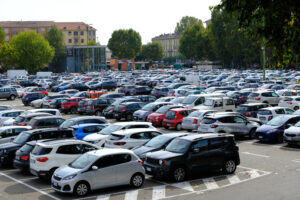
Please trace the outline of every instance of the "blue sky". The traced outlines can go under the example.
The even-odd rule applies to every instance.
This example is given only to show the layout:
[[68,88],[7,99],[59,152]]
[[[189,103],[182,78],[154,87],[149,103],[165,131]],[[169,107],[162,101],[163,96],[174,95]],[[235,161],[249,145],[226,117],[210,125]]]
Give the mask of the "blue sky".
[[97,36],[100,43],[106,45],[113,31],[119,29],[133,28],[141,34],[143,43],[150,42],[152,37],[165,33],[170,33],[174,31],[177,22],[184,16],[193,16],[205,21],[210,18],[210,12],[209,7],[217,5],[221,1],[219,0],[137,0],[6,0],[2,0],[0,8],[0,21],[16,21],[20,20],[27,21],[46,21],[50,20],[59,21],[82,21],[86,23],[91,24],[97,29]]

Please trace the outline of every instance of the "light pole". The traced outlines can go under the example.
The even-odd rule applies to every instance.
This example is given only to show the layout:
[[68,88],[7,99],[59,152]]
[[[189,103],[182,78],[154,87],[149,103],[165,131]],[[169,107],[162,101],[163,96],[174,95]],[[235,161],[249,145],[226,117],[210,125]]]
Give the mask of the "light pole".
[[88,47],[89,35],[89,26],[93,25],[91,24],[86,24],[87,38],[87,45],[86,43],[87,51],[87,68],[89,74],[89,51]]

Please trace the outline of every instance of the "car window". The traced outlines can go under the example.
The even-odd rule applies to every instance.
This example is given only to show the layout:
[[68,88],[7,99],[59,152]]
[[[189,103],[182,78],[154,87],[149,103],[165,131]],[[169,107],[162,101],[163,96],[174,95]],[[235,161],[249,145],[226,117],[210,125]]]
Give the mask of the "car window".
[[94,147],[89,145],[83,144],[78,144],[76,145],[80,147],[78,147],[81,151],[81,153],[85,153],[91,151],[96,150],[98,149]]
[[135,139],[150,139],[149,133],[147,132],[141,132],[143,133],[139,133],[133,134],[131,135],[130,138]]
[[96,165],[99,169],[102,168],[108,167],[114,165],[114,160],[112,156],[105,156],[97,160],[94,164],[95,167]]
[[150,137],[153,138],[157,136],[162,135],[158,132],[153,132],[155,131],[151,132],[152,133],[149,132]]
[[214,139],[210,139],[209,142],[209,149],[215,149],[219,148],[223,146],[223,138],[212,138]]
[[284,109],[278,109],[274,111],[276,112],[274,113],[279,114],[285,114],[285,113]]
[[119,155],[114,155],[112,156],[115,163],[113,163],[117,165],[120,164],[125,163],[131,161],[131,155],[127,154],[117,154]]
[[290,124],[293,125],[297,123],[299,120],[300,122],[300,118],[298,117],[294,117],[296,118],[293,118],[287,121],[286,124]]
[[274,92],[272,92],[271,95],[273,97],[279,97],[278,94],[277,94]]
[[232,99],[228,99],[226,103],[226,105],[234,105],[234,103]]
[[79,154],[83,153],[81,151],[81,147],[75,144],[71,145],[67,145],[61,146],[58,148],[56,153],[59,154]]
[[234,123],[245,123],[246,122],[243,118],[235,116],[233,119],[234,121]]
[[294,111],[290,109],[285,109],[285,113],[287,114],[291,114],[295,112]]
[[149,128],[149,126],[147,125],[128,125],[130,126],[126,126],[125,129],[139,128]]
[[98,132],[99,131],[97,127],[98,126],[87,126],[89,127],[84,127],[83,130],[84,133],[91,133]]
[[220,118],[217,120],[223,123],[235,123],[234,118],[232,116],[229,116],[227,117]]
[[198,149],[200,151],[206,150],[208,147],[208,140],[200,140],[198,141],[193,143],[191,147],[192,150]]

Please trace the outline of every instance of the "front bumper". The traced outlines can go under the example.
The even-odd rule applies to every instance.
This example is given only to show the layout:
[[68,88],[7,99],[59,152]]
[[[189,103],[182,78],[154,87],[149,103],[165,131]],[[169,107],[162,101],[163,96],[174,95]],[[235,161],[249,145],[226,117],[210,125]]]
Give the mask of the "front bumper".
[[285,134],[284,137],[284,141],[291,144],[300,144],[300,135],[292,134]]
[[170,177],[171,173],[171,170],[169,166],[167,165],[162,165],[164,166],[159,165],[155,165],[145,162],[144,166],[146,174],[151,175],[158,178],[166,178]]
[[30,173],[34,175],[42,178],[46,178],[50,176],[50,172],[48,171],[40,171],[30,168]]
[[73,189],[76,183],[77,182],[73,180],[75,179],[67,180],[61,180],[63,179],[58,180],[52,176],[51,183],[51,188],[58,192],[63,193],[73,193]]
[[256,132],[255,137],[257,139],[264,142],[272,142],[277,141],[280,135],[281,134],[274,132],[276,133],[270,133],[272,134],[261,132]]

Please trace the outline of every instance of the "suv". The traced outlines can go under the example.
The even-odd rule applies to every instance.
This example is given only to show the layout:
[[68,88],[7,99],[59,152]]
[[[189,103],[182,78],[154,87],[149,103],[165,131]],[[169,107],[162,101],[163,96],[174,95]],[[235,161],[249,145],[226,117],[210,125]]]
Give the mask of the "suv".
[[30,126],[6,126],[4,127],[0,127],[0,144],[4,144],[5,143],[10,142],[19,134],[23,131],[28,130],[32,129],[31,128]]
[[61,140],[49,140],[42,142],[37,143],[34,148],[30,154],[30,172],[34,175],[43,178],[50,179],[53,173],[58,167],[69,164],[71,162],[79,156],[87,152],[99,149],[100,148],[92,144],[87,143],[83,141],[72,139],[65,139]]
[[107,89],[108,91],[112,90],[113,92],[117,87],[117,86],[116,82],[110,81],[105,81],[107,82],[102,82],[99,86],[99,90],[100,88],[103,89]]
[[94,116],[87,116],[83,117],[77,117],[71,118],[65,121],[60,126],[60,128],[64,129],[66,128],[70,128],[71,126],[83,124],[95,123],[98,124],[106,124],[108,123],[106,119],[104,117]]
[[41,117],[35,117],[30,120],[28,124],[30,126],[34,129],[49,128],[53,128],[58,127],[66,120],[61,117],[53,116],[45,116]]
[[38,92],[29,92],[31,93],[27,93],[22,97],[22,101],[25,106],[27,106],[33,101],[39,99],[43,99],[46,95],[42,93]]
[[133,118],[133,113],[138,110],[142,108],[144,104],[139,102],[128,102],[126,103],[121,104],[115,108],[114,117],[116,120],[120,120],[125,117],[126,121],[131,121]]
[[31,119],[35,117],[46,116],[53,116],[53,115],[48,113],[42,112],[35,112],[33,113],[24,113],[18,116],[13,123],[15,125],[23,126],[27,126],[27,125]]
[[169,88],[167,87],[155,87],[151,92],[151,94],[157,98],[168,96]]
[[260,110],[260,109],[268,107],[268,104],[262,103],[250,103],[246,104],[243,104],[237,107],[236,113],[237,112],[238,112],[248,117],[257,117],[258,110]]
[[235,143],[233,135],[215,134],[192,134],[187,136],[176,138],[163,150],[149,153],[146,156],[145,167],[146,173],[155,177],[171,178],[175,181],[182,181],[188,176],[186,175],[199,172],[199,168],[204,169],[221,169],[226,173],[231,174],[235,172],[237,166],[240,162],[238,147]]
[[159,108],[159,109],[149,115],[148,114],[147,121],[152,123],[153,125],[157,126],[161,126],[162,124],[163,119],[164,119],[167,112],[171,109],[179,108],[183,108],[183,106],[173,105],[166,105]]
[[11,87],[2,87],[4,88],[0,88],[0,99],[15,100],[16,97],[18,96],[17,91],[15,88]]
[[25,144],[26,142],[35,140],[46,139],[68,138],[69,138],[73,137],[73,133],[71,129],[66,129],[62,130],[55,128],[49,128],[47,129],[40,129],[25,131],[22,132],[11,142],[3,144],[0,145],[0,166],[3,165],[11,165],[13,164],[13,160],[15,156],[15,152]]
[[112,103],[116,100],[112,98],[99,98],[101,99],[90,100],[87,104],[85,113],[87,114],[100,116],[102,115],[102,111]]
[[62,112],[64,112],[66,114],[70,112],[72,114],[73,114],[77,113],[77,110],[79,103],[84,97],[74,97],[66,99],[63,103],[62,101],[61,108]]
[[256,91],[258,92],[254,92],[249,95],[248,98],[247,102],[252,103],[264,103],[272,105],[272,106],[275,105],[277,106],[280,100],[280,97],[276,92],[272,91]]

